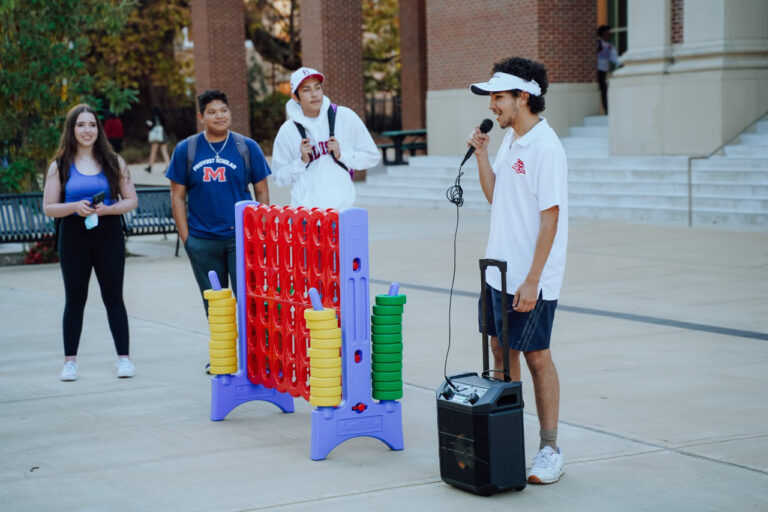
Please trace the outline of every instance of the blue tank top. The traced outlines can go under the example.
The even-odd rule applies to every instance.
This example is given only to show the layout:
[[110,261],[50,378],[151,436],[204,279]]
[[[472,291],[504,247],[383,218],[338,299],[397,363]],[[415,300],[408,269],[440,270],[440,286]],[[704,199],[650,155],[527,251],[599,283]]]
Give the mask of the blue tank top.
[[82,174],[78,171],[73,163],[70,168],[68,180],[65,185],[65,202],[74,202],[86,199],[91,200],[94,195],[103,191],[105,195],[104,205],[109,205],[114,204],[115,200],[111,196],[109,184],[107,179],[103,172],[96,175],[86,175]]

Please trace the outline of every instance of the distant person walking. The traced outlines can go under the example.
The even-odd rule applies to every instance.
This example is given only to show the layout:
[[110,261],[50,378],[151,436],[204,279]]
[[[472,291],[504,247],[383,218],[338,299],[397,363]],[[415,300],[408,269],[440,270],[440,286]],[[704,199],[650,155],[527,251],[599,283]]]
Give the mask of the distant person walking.
[[598,38],[597,53],[597,75],[601,96],[601,101],[605,115],[608,115],[607,100],[607,91],[608,87],[607,80],[607,76],[611,69],[611,63],[618,68],[624,67],[619,60],[615,47],[610,42],[610,35],[611,27],[607,25],[601,25],[597,31]]
[[114,113],[108,112],[103,126],[105,134],[116,153],[120,153],[122,150],[122,144],[124,136],[124,130],[122,122]]
[[65,361],[60,377],[64,381],[75,381],[78,377],[77,355],[91,271],[95,270],[118,358],[117,377],[134,377],[135,369],[129,357],[129,330],[127,314],[123,299],[123,285],[125,262],[125,244],[119,216],[137,207],[137,195],[124,160],[110,149],[106,136],[93,108],[83,103],[72,108],[67,115],[57,154],[47,171],[43,200],[44,214],[60,219],[58,249],[65,290],[65,304],[63,318],[63,334]]
[[158,148],[160,148],[166,165],[170,162],[165,126],[165,122],[161,110],[157,107],[152,107],[152,115],[153,119],[146,122],[150,129],[148,136],[148,141],[151,146],[148,165],[145,169],[146,172],[151,173],[153,164],[157,155]]

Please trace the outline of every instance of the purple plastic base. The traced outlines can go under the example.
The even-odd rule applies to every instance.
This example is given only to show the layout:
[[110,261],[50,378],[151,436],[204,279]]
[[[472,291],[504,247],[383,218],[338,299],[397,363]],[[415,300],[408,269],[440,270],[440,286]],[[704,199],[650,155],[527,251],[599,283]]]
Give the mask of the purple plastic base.
[[337,407],[319,407],[312,412],[311,460],[322,460],[338,445],[351,438],[365,436],[378,438],[394,450],[403,450],[401,403],[396,401],[375,402],[371,397],[370,301],[369,294],[368,217],[365,209],[353,208],[342,211],[339,215],[339,252],[342,346],[342,403]]
[[254,201],[240,201],[235,206],[235,217],[237,281],[237,297],[241,298],[237,303],[238,329],[238,373],[233,375],[221,375],[213,377],[211,381],[211,421],[222,421],[229,412],[238,406],[249,401],[260,400],[273,403],[284,412],[294,412],[293,398],[287,393],[282,393],[272,388],[266,388],[261,385],[254,384],[247,378],[246,335],[246,315],[244,257],[243,210],[250,205],[259,205]]
[[294,404],[293,399],[290,395],[278,392],[272,388],[267,388],[261,385],[256,385],[249,381],[245,372],[234,375],[220,375],[212,378],[211,383],[212,400],[211,405],[211,421],[222,421],[228,413],[241,404],[255,400],[260,400],[272,402],[284,412],[294,412]]

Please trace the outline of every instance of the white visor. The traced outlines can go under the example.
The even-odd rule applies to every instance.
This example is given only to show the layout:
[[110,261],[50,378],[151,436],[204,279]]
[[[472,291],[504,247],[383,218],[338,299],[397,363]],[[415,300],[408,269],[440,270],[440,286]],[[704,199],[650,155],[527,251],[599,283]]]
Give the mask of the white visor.
[[473,93],[480,95],[487,95],[491,93],[515,90],[525,91],[532,95],[537,96],[541,96],[541,89],[538,83],[534,80],[528,81],[514,75],[501,72],[497,72],[486,82],[472,84],[470,88]]

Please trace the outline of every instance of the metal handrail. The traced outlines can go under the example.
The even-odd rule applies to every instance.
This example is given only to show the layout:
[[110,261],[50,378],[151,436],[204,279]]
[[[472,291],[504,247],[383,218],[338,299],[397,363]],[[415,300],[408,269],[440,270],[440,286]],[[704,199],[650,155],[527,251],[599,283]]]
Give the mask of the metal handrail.
[[687,160],[688,196],[688,224],[691,228],[693,224],[693,196],[692,163],[693,160],[702,160],[710,158],[717,153],[759,122],[765,117],[768,116],[768,110],[767,110],[735,135],[731,138],[706,155],[689,156]]

